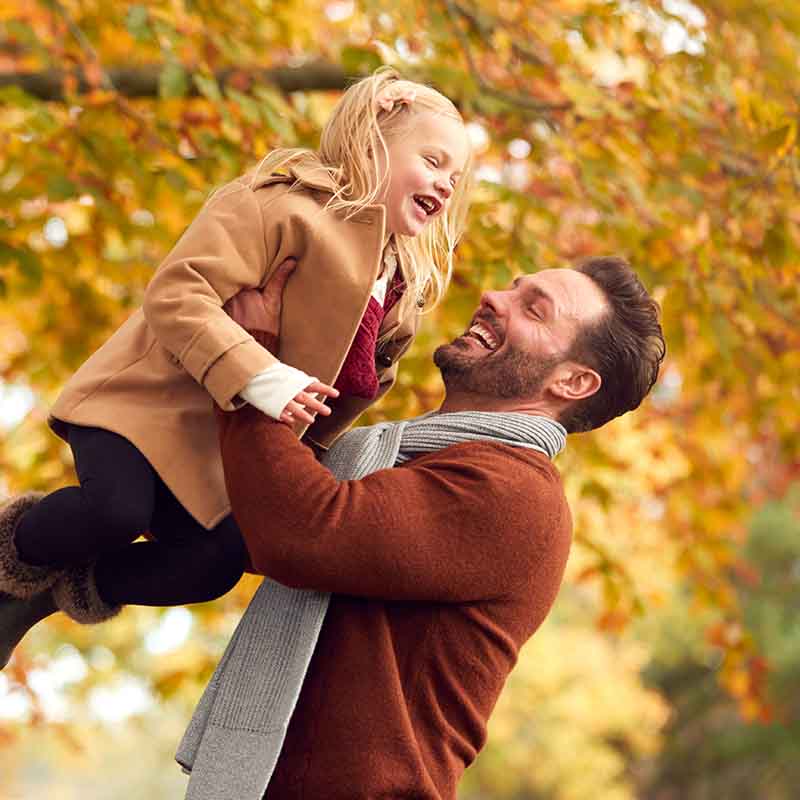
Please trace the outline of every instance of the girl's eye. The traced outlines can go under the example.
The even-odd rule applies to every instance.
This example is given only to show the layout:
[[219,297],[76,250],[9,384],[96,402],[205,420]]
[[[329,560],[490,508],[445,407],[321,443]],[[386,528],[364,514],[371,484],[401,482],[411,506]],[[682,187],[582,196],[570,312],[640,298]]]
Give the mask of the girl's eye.
[[435,157],[431,156],[424,156],[425,160],[434,168],[438,167],[438,161]]

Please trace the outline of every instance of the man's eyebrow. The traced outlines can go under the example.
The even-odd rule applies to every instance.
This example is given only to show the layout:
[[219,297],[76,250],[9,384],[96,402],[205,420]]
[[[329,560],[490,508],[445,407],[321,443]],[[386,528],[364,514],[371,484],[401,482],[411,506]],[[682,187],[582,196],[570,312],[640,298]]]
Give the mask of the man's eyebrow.
[[[534,295],[538,298],[542,299],[550,305],[551,309],[554,308],[554,302],[552,296],[538,286],[534,285],[531,285],[525,289],[529,293]],[[523,276],[517,276],[512,282],[512,288],[517,288],[522,280]]]

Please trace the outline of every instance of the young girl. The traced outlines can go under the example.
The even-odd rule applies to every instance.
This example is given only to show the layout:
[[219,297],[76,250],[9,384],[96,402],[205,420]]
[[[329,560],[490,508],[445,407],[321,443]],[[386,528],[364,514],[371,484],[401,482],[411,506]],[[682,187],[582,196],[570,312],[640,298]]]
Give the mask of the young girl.
[[[453,250],[463,227],[471,156],[463,121],[451,101],[429,87],[401,79],[394,70],[384,68],[346,91],[323,131],[319,151],[275,150],[255,170],[215,192],[156,272],[145,293],[144,305],[69,380],[51,412],[51,426],[71,447],[80,484],[44,496],[32,492],[9,501],[0,513],[0,665],[30,626],[58,608],[83,624],[106,620],[127,603],[161,606],[207,601],[228,592],[247,566],[247,554],[228,505],[212,403],[230,411],[247,401],[275,418],[290,420],[310,444],[324,448],[393,384],[397,361],[412,341],[420,308],[439,299],[451,275]],[[287,259],[297,263],[284,296],[280,359],[270,354],[226,313],[225,304],[249,299]],[[142,532],[150,532],[151,541],[132,544]],[[319,401],[336,396],[331,410]]]

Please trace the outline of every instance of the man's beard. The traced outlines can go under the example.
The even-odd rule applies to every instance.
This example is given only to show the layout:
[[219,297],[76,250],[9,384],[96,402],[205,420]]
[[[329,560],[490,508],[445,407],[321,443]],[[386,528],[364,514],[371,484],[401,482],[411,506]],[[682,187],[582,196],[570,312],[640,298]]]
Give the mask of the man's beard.
[[438,347],[434,353],[433,362],[440,369],[446,388],[451,391],[466,392],[482,396],[509,399],[530,400],[539,395],[545,380],[551,372],[564,358],[559,356],[540,359],[509,347],[501,354],[477,358],[470,351],[473,346],[459,338],[451,343]]

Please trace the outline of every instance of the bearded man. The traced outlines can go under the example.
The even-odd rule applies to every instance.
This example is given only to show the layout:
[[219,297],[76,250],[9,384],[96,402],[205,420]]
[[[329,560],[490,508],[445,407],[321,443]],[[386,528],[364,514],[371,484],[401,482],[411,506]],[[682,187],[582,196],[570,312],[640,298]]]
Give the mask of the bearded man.
[[[319,461],[286,424],[269,419],[252,407],[218,416],[227,490],[255,570],[268,577],[257,592],[199,706],[177,757],[191,776],[187,797],[246,800],[303,798],[455,800],[458,780],[486,741],[486,723],[520,649],[545,619],[559,588],[570,548],[571,518],[559,474],[551,462],[570,433],[591,430],[638,406],[655,382],[665,349],[656,305],[624,259],[594,258],[573,269],[550,269],[518,277],[508,289],[486,292],[464,334],[434,352],[447,391],[440,410],[414,420],[355,429],[341,437]],[[271,335],[278,330],[278,315],[266,312],[260,323],[236,320]],[[269,286],[267,308],[273,308],[283,286]]]

